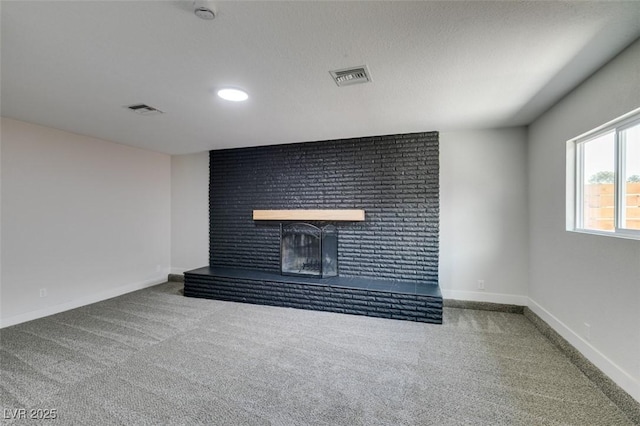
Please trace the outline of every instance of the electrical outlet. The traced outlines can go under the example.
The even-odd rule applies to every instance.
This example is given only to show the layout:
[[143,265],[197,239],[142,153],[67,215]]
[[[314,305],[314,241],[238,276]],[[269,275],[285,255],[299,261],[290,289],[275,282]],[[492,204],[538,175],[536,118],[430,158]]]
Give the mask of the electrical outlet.
[[39,297],[46,297],[47,295],[47,289],[45,288],[41,288],[39,291]]
[[485,290],[485,281],[483,280],[478,280],[477,286],[479,290]]
[[157,265],[156,268],[156,272],[161,272],[162,268],[161,269],[161,265]]
[[585,329],[585,339],[588,341],[590,341],[591,337],[591,328],[590,324],[589,324],[585,322],[584,325]]

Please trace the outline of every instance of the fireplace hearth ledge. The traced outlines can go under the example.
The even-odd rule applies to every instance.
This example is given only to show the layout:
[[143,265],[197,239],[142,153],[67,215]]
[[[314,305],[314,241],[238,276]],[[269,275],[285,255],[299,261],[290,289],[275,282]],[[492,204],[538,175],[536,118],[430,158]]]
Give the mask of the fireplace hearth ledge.
[[279,273],[252,269],[220,267],[205,267],[184,272],[184,296],[287,307],[343,313],[442,324],[442,297],[438,284],[431,282],[417,283],[409,281],[386,280],[358,277],[343,277],[319,278],[292,276],[284,276]]

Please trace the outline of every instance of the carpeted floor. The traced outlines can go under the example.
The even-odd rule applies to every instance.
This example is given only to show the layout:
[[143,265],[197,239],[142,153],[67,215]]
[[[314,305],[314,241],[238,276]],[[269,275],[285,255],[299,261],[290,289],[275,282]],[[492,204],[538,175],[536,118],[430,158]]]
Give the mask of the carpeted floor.
[[24,421],[7,419],[15,409],[26,408],[26,416],[44,414],[30,409],[56,409],[57,419],[44,424],[166,424],[383,425],[631,425],[629,419],[522,315],[446,308],[443,326],[338,314],[187,298],[180,295],[181,283],[168,283],[57,315],[0,330],[0,406],[5,424],[20,424]]

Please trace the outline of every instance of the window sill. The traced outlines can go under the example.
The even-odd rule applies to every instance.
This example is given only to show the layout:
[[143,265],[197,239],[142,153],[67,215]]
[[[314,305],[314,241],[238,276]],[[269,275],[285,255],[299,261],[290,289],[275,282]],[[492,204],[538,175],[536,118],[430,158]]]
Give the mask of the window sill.
[[617,238],[636,240],[640,240],[640,231],[621,231],[611,232],[594,230],[584,229],[567,229],[567,231],[572,232],[583,234],[587,234],[601,236]]

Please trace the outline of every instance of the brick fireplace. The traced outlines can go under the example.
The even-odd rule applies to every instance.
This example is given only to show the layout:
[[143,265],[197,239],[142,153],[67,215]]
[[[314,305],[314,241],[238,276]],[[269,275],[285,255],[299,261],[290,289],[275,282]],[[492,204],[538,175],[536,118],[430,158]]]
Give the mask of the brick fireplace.
[[[441,319],[442,300],[438,286],[439,171],[437,132],[406,134],[214,151],[210,151],[210,263],[207,267],[185,273],[185,295],[387,317],[439,323]],[[281,273],[281,227],[290,226],[294,221],[254,220],[253,210],[363,210],[367,216],[361,221],[311,221],[307,223],[318,228],[329,226],[337,233],[338,276],[300,274],[288,276]]]

